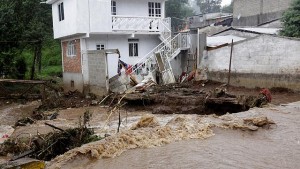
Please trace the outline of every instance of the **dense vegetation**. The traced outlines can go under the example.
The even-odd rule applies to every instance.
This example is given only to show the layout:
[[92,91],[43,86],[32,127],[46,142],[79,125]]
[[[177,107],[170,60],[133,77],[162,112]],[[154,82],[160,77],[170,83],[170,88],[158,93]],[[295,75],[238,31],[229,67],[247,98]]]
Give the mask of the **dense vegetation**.
[[[58,41],[53,40],[52,31],[51,6],[46,4],[41,4],[39,0],[0,0],[0,73],[1,77],[10,78],[17,78],[21,79],[28,78],[40,78],[41,76],[59,74],[61,71],[60,46]],[[37,68],[38,72],[35,71]]]
[[211,13],[220,12],[221,6],[221,4],[222,0],[197,0],[197,3],[200,8],[201,13],[205,14],[207,13]]
[[300,38],[300,0],[296,0],[292,3],[291,8],[290,8],[285,12],[282,19],[283,23],[283,29],[281,32],[282,35],[292,37],[296,37]]

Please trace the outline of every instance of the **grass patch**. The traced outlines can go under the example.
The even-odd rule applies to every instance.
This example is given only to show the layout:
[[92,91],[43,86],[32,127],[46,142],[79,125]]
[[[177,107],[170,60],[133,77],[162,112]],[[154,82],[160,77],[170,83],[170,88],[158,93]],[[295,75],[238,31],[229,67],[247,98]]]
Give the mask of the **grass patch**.
[[[50,79],[54,77],[62,77],[62,64],[61,51],[60,42],[56,40],[48,40],[47,42],[43,44],[41,61],[42,65],[41,71],[39,74],[38,69],[38,65],[36,65],[35,74],[35,79]],[[27,49],[22,52],[21,56],[25,58],[27,66],[27,70],[25,76],[26,80],[30,78],[31,70],[31,66],[32,68],[34,54],[33,50],[29,49]]]

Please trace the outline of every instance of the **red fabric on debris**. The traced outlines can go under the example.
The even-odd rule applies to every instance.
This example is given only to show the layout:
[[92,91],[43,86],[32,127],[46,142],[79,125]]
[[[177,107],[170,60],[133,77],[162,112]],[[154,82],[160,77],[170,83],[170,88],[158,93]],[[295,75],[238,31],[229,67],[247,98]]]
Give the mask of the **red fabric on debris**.
[[266,96],[268,102],[271,102],[272,98],[271,93],[268,89],[263,89],[259,92],[262,94]]
[[128,65],[126,72],[126,75],[128,75],[132,73],[132,65]]
[[190,81],[195,78],[196,71],[195,70],[191,72],[190,72],[188,77],[187,80]]

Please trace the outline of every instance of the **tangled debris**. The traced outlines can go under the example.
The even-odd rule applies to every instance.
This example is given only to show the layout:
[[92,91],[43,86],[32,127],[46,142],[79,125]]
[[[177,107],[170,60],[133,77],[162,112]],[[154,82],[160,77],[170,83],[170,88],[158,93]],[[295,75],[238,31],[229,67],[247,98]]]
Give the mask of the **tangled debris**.
[[37,108],[37,112],[41,112],[46,110],[61,109],[79,107],[83,107],[87,106],[94,105],[93,103],[95,98],[95,96],[91,94],[89,96],[85,96],[85,95],[76,90],[74,91],[70,91],[67,93],[61,93],[55,92],[49,93],[47,97],[43,103],[42,104],[42,105]]
[[85,114],[83,121],[83,125],[78,126],[80,127],[65,130],[48,123],[44,123],[47,125],[59,131],[51,132],[45,135],[38,134],[37,136],[33,137],[32,136],[23,138],[12,138],[6,141],[0,145],[0,155],[5,156],[8,154],[12,154],[17,155],[12,158],[12,160],[16,160],[27,156],[33,158],[41,160],[50,160],[59,155],[64,153],[69,150],[87,143],[95,141],[102,139],[95,135],[93,130],[86,127],[86,125],[90,119],[90,115],[87,110]]
[[41,160],[50,160],[57,156],[62,154],[69,150],[87,143],[94,141],[100,140],[100,138],[94,134],[93,130],[89,129],[85,127],[76,128],[64,130],[57,132],[52,132],[45,135],[40,135],[34,138],[10,139],[6,141],[0,145],[0,155],[5,156],[9,153],[10,154],[20,154],[12,159],[15,160],[26,156]]

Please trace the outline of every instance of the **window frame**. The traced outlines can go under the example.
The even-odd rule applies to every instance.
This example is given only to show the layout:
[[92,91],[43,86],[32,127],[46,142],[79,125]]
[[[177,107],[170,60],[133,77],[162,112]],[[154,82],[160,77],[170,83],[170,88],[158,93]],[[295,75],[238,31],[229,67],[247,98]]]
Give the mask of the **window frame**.
[[67,52],[66,50],[67,57],[75,57],[77,54],[76,48],[76,44],[75,40],[71,40],[73,41],[68,41],[67,44]]
[[63,2],[59,3],[58,4],[58,9],[59,21],[63,21],[65,19],[64,14],[64,6]]
[[111,1],[111,15],[117,15],[117,2],[115,1]]
[[103,44],[98,43],[100,44],[96,44],[96,50],[105,50],[105,45]]
[[162,6],[160,2],[148,2],[148,13],[149,17],[162,17]]
[[128,45],[129,53],[129,57],[139,57],[139,39],[128,39]]

